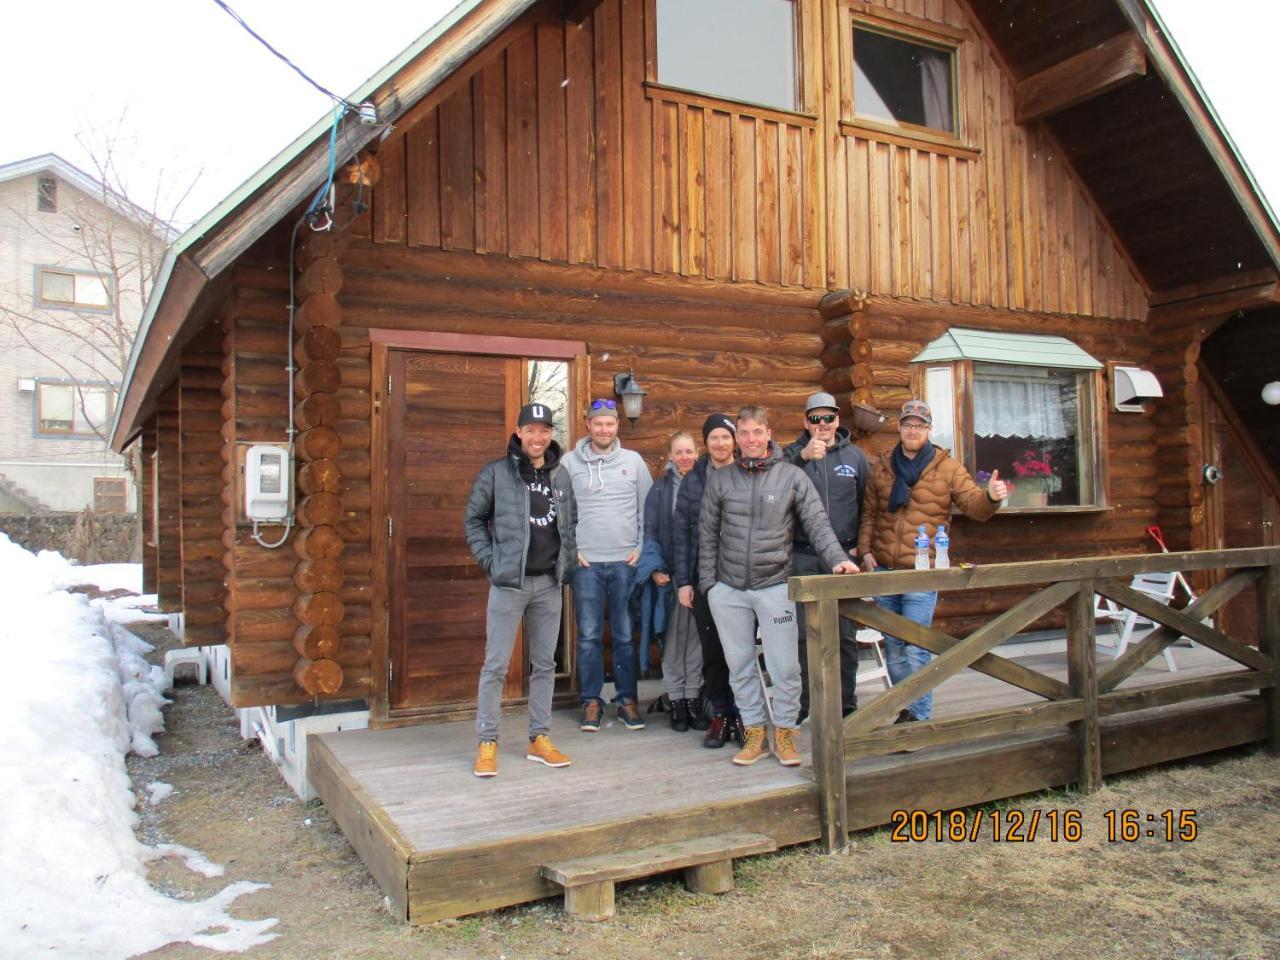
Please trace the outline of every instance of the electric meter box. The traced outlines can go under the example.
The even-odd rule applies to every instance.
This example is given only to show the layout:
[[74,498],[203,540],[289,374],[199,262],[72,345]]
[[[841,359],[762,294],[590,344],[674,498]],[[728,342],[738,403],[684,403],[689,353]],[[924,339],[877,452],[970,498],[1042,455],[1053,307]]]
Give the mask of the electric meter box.
[[245,518],[252,521],[280,521],[288,517],[290,504],[290,453],[286,446],[267,444],[255,444],[246,451],[244,464]]

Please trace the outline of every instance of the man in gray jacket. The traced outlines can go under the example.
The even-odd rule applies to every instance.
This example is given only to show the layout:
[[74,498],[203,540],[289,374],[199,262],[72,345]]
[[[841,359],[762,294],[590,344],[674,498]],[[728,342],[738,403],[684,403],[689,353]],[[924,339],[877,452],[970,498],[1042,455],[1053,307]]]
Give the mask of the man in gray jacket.
[[627,730],[642,730],[646,726],[637,706],[637,667],[629,606],[630,588],[643,540],[643,506],[653,481],[647,466],[638,453],[623,448],[618,438],[618,409],[613,399],[594,399],[585,415],[589,435],[583,438],[564,460],[579,513],[576,531],[578,567],[574,581],[574,601],[578,633],[577,656],[582,706],[580,729],[590,733],[600,729],[603,702],[600,696],[604,683],[603,630],[607,610],[613,657],[613,675],[618,718]]
[[553,413],[545,404],[531,403],[522,407],[505,456],[484,466],[473,483],[463,523],[469,548],[491,583],[488,600],[485,657],[479,680],[476,724],[479,743],[474,772],[477,777],[496,776],[502,689],[509,669],[517,630],[523,618],[529,649],[530,671],[528,688],[529,732],[527,759],[554,767],[568,767],[570,760],[556,749],[549,735],[555,669],[554,656],[561,625],[563,586],[572,580],[576,564],[575,503],[568,474],[560,462],[561,451],[553,437]]
[[[861,506],[869,472],[869,464],[862,450],[852,442],[849,430],[841,426],[837,402],[829,392],[818,392],[808,398],[805,408],[806,430],[782,451],[786,460],[804,470],[813,483],[841,546],[849,556],[856,558]],[[857,709],[856,686],[858,659],[855,623],[845,618],[840,618],[840,667],[842,712],[846,717]],[[796,530],[791,575],[796,576],[826,573],[826,568],[802,530]],[[806,646],[802,641],[799,646],[802,679],[800,722],[809,714],[809,691]],[[803,609],[797,607],[797,627],[800,638],[806,636]]]
[[765,660],[773,684],[774,748],[782,765],[800,765],[801,759],[795,744],[798,723],[800,675],[795,605],[786,594],[793,535],[797,520],[827,569],[835,573],[857,573],[858,567],[840,546],[812,483],[801,469],[784,462],[780,448],[773,442],[765,409],[753,405],[738,412],[737,435],[741,456],[735,465],[708,475],[700,516],[699,575],[721,638],[736,701],[746,727],[745,743],[732,762],[749,766],[771,751],[765,735],[766,713],[762,690],[755,673],[755,629],[759,622]]

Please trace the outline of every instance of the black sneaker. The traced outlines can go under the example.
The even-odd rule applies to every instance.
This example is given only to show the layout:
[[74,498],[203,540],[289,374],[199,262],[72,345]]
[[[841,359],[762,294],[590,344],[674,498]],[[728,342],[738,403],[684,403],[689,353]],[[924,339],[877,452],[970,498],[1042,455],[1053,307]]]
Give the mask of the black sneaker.
[[617,705],[617,715],[619,720],[627,730],[636,731],[646,729],[646,724],[635,702],[627,702]]
[[595,733],[599,731],[600,727],[602,711],[599,701],[591,700],[583,703],[581,719],[579,726],[582,731]]
[[696,731],[705,731],[709,726],[701,698],[684,699],[689,727]]
[[672,730],[678,732],[687,732],[689,729],[689,720],[687,706],[688,701],[681,699],[671,699],[670,724]]
[[709,723],[703,743],[703,747],[714,749],[723,748],[729,736],[729,720],[724,714],[716,714]]
[[896,725],[911,722],[916,722],[918,718],[913,715],[908,709],[902,709],[893,723]]

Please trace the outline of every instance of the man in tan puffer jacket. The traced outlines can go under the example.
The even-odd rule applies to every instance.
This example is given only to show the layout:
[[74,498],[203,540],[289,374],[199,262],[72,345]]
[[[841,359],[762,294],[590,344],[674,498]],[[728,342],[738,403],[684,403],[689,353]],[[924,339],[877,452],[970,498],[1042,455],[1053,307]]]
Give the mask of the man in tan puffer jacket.
[[[928,441],[932,420],[930,408],[922,400],[912,400],[903,405],[899,420],[900,443],[874,461],[864,496],[857,551],[863,559],[863,570],[912,569],[915,564],[915,539],[922,524],[931,542],[939,524],[948,523],[953,505],[972,520],[985,521],[993,515],[1007,494],[1007,486],[994,471],[986,491],[979,487],[960,462]],[[928,651],[885,634],[886,659],[891,681],[896,684],[925,666],[933,657]],[[877,605],[926,626],[932,622],[937,592],[921,592],[876,597]],[[930,718],[932,707],[932,693],[922,696],[899,714],[896,723]]]

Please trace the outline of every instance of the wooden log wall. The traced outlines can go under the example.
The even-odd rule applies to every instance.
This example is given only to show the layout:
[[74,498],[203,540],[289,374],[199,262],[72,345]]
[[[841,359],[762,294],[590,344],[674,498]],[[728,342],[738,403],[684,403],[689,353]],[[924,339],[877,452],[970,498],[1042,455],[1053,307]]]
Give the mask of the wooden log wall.
[[1153,332],[1162,346],[1152,357],[1152,368],[1165,391],[1157,413],[1158,430],[1156,455],[1159,513],[1158,521],[1171,549],[1204,549],[1208,546],[1205,519],[1204,486],[1200,473],[1205,459],[1203,425],[1205,416],[1198,363],[1202,333],[1196,330],[1163,327]]
[[[238,706],[308,702],[331,686],[336,667],[342,677],[331,698],[359,698],[369,692],[370,564],[368,515],[355,518],[347,509],[347,498],[368,512],[368,387],[354,392],[341,385],[340,357],[298,375],[295,414],[300,437],[296,474],[299,528],[285,546],[271,551],[253,541],[249,525],[229,523],[223,531],[223,565],[227,575],[225,611],[232,663],[232,703]],[[283,442],[293,399],[288,392],[288,318],[287,233],[278,231],[239,261],[223,339],[224,497],[230,505],[240,498],[238,448],[253,442]],[[331,294],[314,290],[309,279],[299,287],[308,292],[297,315],[295,359],[300,368],[310,368],[340,340],[341,309]],[[365,437],[363,456],[347,452],[331,457],[303,456],[324,450],[326,431],[301,436],[318,427],[330,427],[336,411],[337,418],[364,418],[352,435]],[[299,597],[337,596],[345,612],[340,622],[318,631],[298,618]],[[299,264],[324,259],[323,241],[300,243]],[[333,264],[325,264],[311,275],[325,283],[334,282]],[[302,603],[307,618],[312,607],[335,609],[329,599]],[[282,527],[264,527],[262,536],[269,542],[278,539]],[[317,559],[340,565],[343,581],[337,584],[330,563],[315,565]],[[301,674],[312,690],[301,687],[295,672],[304,658]],[[331,491],[334,472],[340,472],[339,491]],[[313,493],[327,493],[327,497],[308,503]],[[337,586],[337,590],[316,590],[315,586]],[[333,664],[311,669],[320,660]]]
[[[641,451],[655,468],[661,463],[668,434],[679,428],[697,430],[708,413],[734,411],[747,402],[762,402],[774,411],[776,437],[789,439],[801,431],[803,402],[822,379],[820,319],[812,293],[763,288],[737,289],[704,281],[673,279],[427,250],[399,249],[356,241],[344,255],[343,324],[351,329],[350,349],[355,349],[357,330],[375,328],[586,341],[590,357],[592,396],[613,396],[612,375],[632,369],[649,393],[643,417],[634,427],[624,421],[620,432],[625,445]],[[344,369],[344,378],[356,375],[354,363]],[[367,372],[361,369],[361,387],[367,386]]]
[[1045,126],[1015,123],[1013,82],[957,0],[885,0],[858,8],[940,24],[967,37],[957,48],[963,150],[877,133],[851,123],[844,34],[852,28],[845,5],[834,0],[801,0],[802,113],[752,107],[646,83],[654,59],[646,47],[649,11],[644,0],[604,0],[581,26],[559,19],[559,4],[542,4],[401,119],[379,153],[382,170],[366,232],[376,242],[818,290],[854,287],[881,295],[1088,316],[1142,319],[1147,292]]
[[225,641],[224,620],[221,604],[224,588],[221,561],[222,510],[219,496],[221,492],[221,339],[219,327],[211,325],[183,348],[178,379],[179,485],[184,645],[216,645]]
[[158,553],[155,517],[156,495],[152,456],[155,452],[157,438],[156,419],[153,415],[144,425],[138,441],[141,469],[138,478],[140,493],[140,508],[142,515],[142,592],[146,594],[157,592]]
[[182,606],[182,579],[179,482],[179,443],[178,386],[176,382],[159,395],[155,418],[160,500],[157,535],[156,568],[156,587],[159,608],[166,612],[179,612]]
[[[828,295],[822,302],[824,384],[847,410],[850,403],[866,403],[893,417],[911,395],[910,361],[951,325],[1017,332],[1032,327],[1039,333],[1066,336],[1095,356],[1119,359],[1146,367],[1152,360],[1146,329],[1117,320],[1074,318],[959,306],[942,307],[845,291]],[[1155,548],[1144,529],[1166,516],[1162,511],[1158,439],[1168,395],[1151,412],[1140,414],[1105,412],[1108,510],[1101,512],[996,517],[982,525],[957,517],[952,532],[954,562],[994,563],[1025,559],[1031,549],[1044,558],[1109,555],[1148,552]],[[1013,589],[944,594],[937,614],[942,628],[962,635],[1006,609],[1028,591]],[[898,437],[891,419],[883,431],[861,442],[870,454],[890,450]],[[1062,612],[1040,622],[1039,627],[1062,626]],[[1180,407],[1175,398],[1167,406]]]

